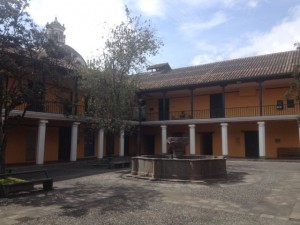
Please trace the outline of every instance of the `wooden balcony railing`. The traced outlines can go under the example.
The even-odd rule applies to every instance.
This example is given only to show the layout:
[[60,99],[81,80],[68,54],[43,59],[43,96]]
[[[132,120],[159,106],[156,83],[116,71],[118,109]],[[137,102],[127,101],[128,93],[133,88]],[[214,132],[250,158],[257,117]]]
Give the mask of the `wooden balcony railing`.
[[[195,110],[192,112],[188,110],[180,111],[172,111],[165,115],[165,120],[172,120],[195,119],[204,119],[223,118],[246,117],[270,116],[287,115],[296,115],[300,114],[300,105],[296,103],[293,107],[289,105],[282,105],[280,108],[276,105],[267,105],[262,107],[262,109],[258,106],[226,108],[223,110],[213,110],[207,109],[199,110]],[[26,106],[28,111],[39,112],[59,114],[69,115],[86,116],[85,109],[84,105],[77,105],[67,104],[59,102],[53,101],[46,101],[42,103],[38,103],[24,104],[17,107],[16,110],[24,110]],[[162,120],[163,116],[161,113],[155,112],[157,113],[143,113],[143,120],[148,121],[157,121]]]
[[[258,106],[243,107],[225,108],[225,110],[212,110],[208,109],[198,110],[194,110],[193,113],[189,110],[179,111],[171,111],[165,116],[166,120],[171,120],[194,119],[204,119],[223,118],[246,117],[270,116],[287,115],[296,115],[300,114],[300,105],[296,103],[293,107],[286,105],[281,106],[273,105],[267,105],[262,107],[262,109]],[[162,120],[162,114],[157,112],[155,113],[146,113],[146,118],[143,120],[150,121],[155,121]],[[260,114],[261,111],[261,116]]]
[[27,111],[38,112],[51,113],[58,114],[71,115],[84,116],[85,114],[85,109],[83,105],[75,105],[69,104],[53,101],[46,101],[44,102],[33,102],[29,104],[24,104],[19,106],[14,109],[19,110],[24,110],[27,106]]

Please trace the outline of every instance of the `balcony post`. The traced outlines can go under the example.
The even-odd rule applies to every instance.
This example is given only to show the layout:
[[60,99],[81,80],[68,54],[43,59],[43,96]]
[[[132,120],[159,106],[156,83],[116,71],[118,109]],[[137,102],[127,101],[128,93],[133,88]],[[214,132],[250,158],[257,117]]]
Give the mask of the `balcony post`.
[[122,157],[124,156],[124,130],[121,130],[120,133],[119,148],[119,156]]
[[166,92],[163,92],[163,114],[162,119],[165,120],[166,120]]
[[193,89],[190,89],[190,103],[191,107],[190,105],[191,111],[191,119],[195,118],[194,117],[194,100]]
[[192,125],[188,125],[190,129],[189,128],[190,136],[190,155],[194,155],[196,154],[195,141],[195,124],[190,124]]
[[299,141],[299,148],[300,146],[300,118],[298,118],[298,127]]
[[141,153],[141,132],[142,124],[141,126],[142,118],[142,111],[141,107],[142,101],[141,95],[138,95],[138,118],[137,135],[137,155],[140,155]]
[[98,134],[98,159],[102,159],[103,158],[104,142],[104,129],[99,129]]
[[71,148],[70,161],[76,161],[77,159],[77,148],[78,132],[78,127],[80,123],[78,122],[74,122],[72,126],[71,137]]
[[228,156],[228,123],[221,123],[221,127],[222,139],[222,155],[224,156]]
[[259,94],[259,115],[262,116],[263,115],[262,104],[262,81],[258,82],[259,85],[259,90],[258,88]]
[[40,165],[44,164],[44,160],[45,144],[46,128],[46,124],[49,122],[46,120],[41,120],[39,121],[38,134],[37,146],[36,159],[36,164]]
[[165,125],[161,125],[161,138],[162,138],[161,142],[162,146],[162,151],[161,149],[162,154],[167,154],[167,126]]
[[265,122],[258,122],[257,125],[258,123],[259,139],[259,157],[261,158],[265,158]]
[[222,117],[225,117],[225,89],[226,85],[222,85],[221,88],[222,86]]

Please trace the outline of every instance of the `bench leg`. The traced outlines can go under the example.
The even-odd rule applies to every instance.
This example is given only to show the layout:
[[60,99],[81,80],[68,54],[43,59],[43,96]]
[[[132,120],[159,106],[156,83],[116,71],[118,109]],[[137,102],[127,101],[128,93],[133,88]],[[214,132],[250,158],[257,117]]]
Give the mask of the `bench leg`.
[[53,188],[53,181],[44,181],[43,184],[43,190],[52,190]]

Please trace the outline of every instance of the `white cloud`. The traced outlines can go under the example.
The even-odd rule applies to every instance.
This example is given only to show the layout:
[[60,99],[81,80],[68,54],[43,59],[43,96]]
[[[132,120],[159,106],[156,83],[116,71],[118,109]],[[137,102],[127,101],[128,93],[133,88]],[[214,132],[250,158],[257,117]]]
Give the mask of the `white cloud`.
[[250,8],[254,8],[257,7],[258,3],[258,0],[251,0],[247,2],[247,6],[252,7]]
[[209,54],[200,54],[196,56],[195,56],[192,61],[191,64],[194,65],[198,65],[210,63],[224,60],[224,58],[223,57],[219,55]]
[[207,21],[193,22],[186,23],[182,25],[181,25],[180,29],[183,31],[188,32],[193,32],[197,31],[210,29],[214,27],[222,24],[228,21],[228,17],[222,12],[216,12],[211,19]]
[[[296,49],[293,43],[300,42],[300,5],[291,9],[288,16],[282,20],[282,22],[274,26],[269,31],[262,33],[256,32],[251,35],[249,34],[243,34],[243,36],[234,40],[230,43],[221,43],[221,45],[213,45],[206,42],[199,41],[195,46],[201,54],[195,55],[191,61],[191,65],[196,65],[210,63],[230,59],[240,58],[244,57],[267,54],[272,53],[292,50]],[[236,47],[241,43],[246,43],[241,47]]]
[[152,16],[160,17],[164,17],[165,15],[165,11],[164,13],[165,7],[163,1],[159,0],[138,0],[136,4],[140,11],[147,15]]
[[124,18],[125,14],[123,0],[110,0],[108,4],[106,1],[90,0],[80,1],[58,0],[32,0],[28,9],[28,10],[35,22],[44,27],[47,22],[52,22],[56,16],[59,22],[65,25],[66,29],[65,33],[66,37],[66,44],[74,47],[86,60],[91,54],[95,53],[97,48],[101,49],[103,46],[103,41],[101,37],[106,35],[103,32],[104,22],[108,22],[108,25],[117,24]]
[[255,34],[249,38],[244,46],[233,51],[229,53],[229,58],[236,58],[270,53],[283,51],[294,50],[295,48],[293,44],[300,41],[300,5],[290,10],[289,15],[279,24],[273,27],[270,31],[263,33],[259,34]]
[[263,1],[261,0],[182,0],[182,2],[192,5],[200,6],[204,8],[205,7],[226,6],[224,7],[230,8],[239,5],[245,5],[252,8],[256,7],[259,1]]

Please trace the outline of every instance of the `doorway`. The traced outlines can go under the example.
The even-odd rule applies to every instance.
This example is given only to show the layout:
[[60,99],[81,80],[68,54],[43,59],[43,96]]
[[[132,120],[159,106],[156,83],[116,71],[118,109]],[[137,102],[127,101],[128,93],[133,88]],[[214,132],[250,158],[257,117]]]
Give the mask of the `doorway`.
[[84,155],[85,157],[89,157],[94,156],[94,143],[95,139],[94,134],[94,130],[89,128],[87,128],[86,130],[85,128],[84,137]]
[[245,154],[246,158],[258,158],[259,156],[259,146],[258,131],[245,131],[244,136],[245,134]]
[[114,134],[110,132],[106,134],[106,156],[109,157],[113,156],[114,154]]
[[35,161],[36,155],[36,149],[37,137],[37,133],[36,129],[29,129],[26,135],[27,135],[26,142],[26,161]]
[[144,154],[149,155],[154,155],[155,153],[155,135],[145,135],[144,138]]
[[210,95],[210,118],[220,118],[224,117],[223,101],[223,97],[222,93],[218,94],[214,94]]
[[71,140],[71,127],[60,127],[59,130],[59,149],[58,160],[61,161],[69,161],[70,159]]
[[159,120],[169,120],[169,100],[167,97],[165,100],[165,111],[163,111],[163,104],[164,106],[163,102],[164,103],[163,99],[159,99]]
[[213,155],[213,133],[211,132],[207,132],[199,134],[201,135],[201,144],[200,144],[203,156],[204,155]]
[[129,132],[125,132],[124,139],[124,156],[129,156],[130,154],[130,136]]

